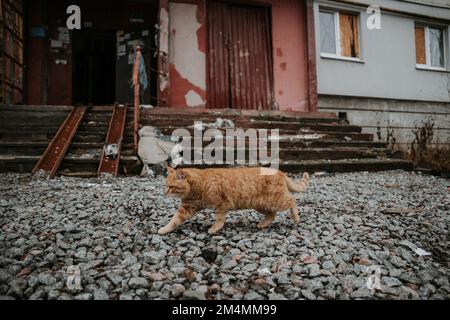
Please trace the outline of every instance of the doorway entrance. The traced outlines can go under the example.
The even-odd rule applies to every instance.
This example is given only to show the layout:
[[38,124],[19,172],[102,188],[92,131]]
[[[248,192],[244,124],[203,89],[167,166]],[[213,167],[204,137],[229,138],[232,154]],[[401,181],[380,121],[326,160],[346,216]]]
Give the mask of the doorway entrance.
[[265,6],[247,5],[216,1],[210,1],[208,8],[208,46],[209,50],[208,91],[208,107],[213,108],[223,108],[269,110],[274,108],[272,53],[270,7]]
[[81,104],[86,105],[88,104],[99,105],[113,104],[115,100],[116,57],[116,33],[108,31],[81,30],[73,33],[73,95],[73,105]]

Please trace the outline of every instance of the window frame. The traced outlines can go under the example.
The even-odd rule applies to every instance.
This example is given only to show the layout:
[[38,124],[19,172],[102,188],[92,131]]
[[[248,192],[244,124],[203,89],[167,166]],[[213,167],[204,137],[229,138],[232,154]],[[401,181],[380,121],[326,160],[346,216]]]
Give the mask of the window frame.
[[[447,54],[446,49],[447,43],[446,39],[447,35],[447,28],[445,26],[441,26],[429,24],[418,22],[414,23],[414,28],[419,27],[424,27],[425,53],[425,60],[426,64],[418,64],[416,56],[416,68],[419,69],[429,70],[442,71],[447,71]],[[431,63],[430,49],[429,30],[430,28],[434,29],[438,29],[442,30],[443,50],[444,66],[440,67],[432,66]]]
[[[321,12],[333,14],[334,18],[335,47],[335,53],[327,53],[323,52],[320,44],[320,56],[323,58],[352,61],[355,62],[363,62],[361,58],[362,53],[361,46],[361,35],[360,20],[361,14],[358,12],[343,10],[337,8],[319,7],[319,17]],[[341,54],[341,44],[340,19],[340,12],[342,12],[357,16],[358,39],[359,53],[359,57],[353,57],[345,56]],[[321,44],[320,33],[321,35],[320,29],[321,27],[319,19],[319,33],[318,33],[320,42]]]

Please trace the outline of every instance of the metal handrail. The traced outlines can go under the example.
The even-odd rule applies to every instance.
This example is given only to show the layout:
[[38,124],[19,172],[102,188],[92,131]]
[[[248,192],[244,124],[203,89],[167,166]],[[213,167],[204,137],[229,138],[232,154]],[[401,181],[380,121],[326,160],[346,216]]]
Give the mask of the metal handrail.
[[141,54],[141,46],[136,46],[136,52],[133,71],[133,76],[134,98],[134,150],[137,155],[138,149],[138,140],[139,120],[140,98],[139,92],[140,94],[139,73],[139,66]]

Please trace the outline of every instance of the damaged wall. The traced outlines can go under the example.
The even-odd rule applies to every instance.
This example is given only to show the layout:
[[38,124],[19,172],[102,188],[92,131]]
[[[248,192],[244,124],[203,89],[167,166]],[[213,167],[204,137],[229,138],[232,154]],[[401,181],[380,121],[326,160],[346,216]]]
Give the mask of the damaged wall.
[[[27,103],[68,105],[72,104],[72,57],[71,42],[63,43],[61,48],[59,42],[54,43],[55,47],[51,46],[53,40],[58,40],[60,32],[59,28],[64,27],[67,18],[66,9],[69,4],[79,4],[82,10],[82,27],[100,30],[116,30],[123,29],[130,25],[128,19],[131,12],[135,11],[144,13],[147,22],[147,16],[156,17],[156,13],[144,12],[146,2],[118,2],[112,7],[110,1],[59,1],[49,6],[45,0],[30,1],[28,11],[37,13],[30,21],[30,27],[48,26],[47,38],[35,39],[28,38],[29,50],[27,62]],[[207,104],[206,58],[207,54],[206,41],[206,0],[178,0],[169,2],[169,14],[165,10],[166,17],[164,21],[168,23],[169,41],[161,48],[170,53],[167,69],[169,73],[168,81],[160,77],[160,86],[168,97],[169,105],[173,107],[184,107],[203,106]],[[272,47],[275,99],[280,109],[306,111],[308,107],[308,95],[306,45],[305,2],[300,0],[258,0],[248,2],[252,4],[259,3],[271,6],[272,16]],[[104,14],[104,7],[109,7],[108,15]],[[39,56],[43,59],[34,59]]]
[[374,134],[374,140],[391,143],[393,137],[395,141],[394,147],[403,150],[407,150],[410,146],[414,138],[413,130],[417,127],[421,127],[425,122],[429,121],[434,124],[434,138],[433,143],[450,145],[450,103],[432,102],[425,102],[405,100],[398,100],[367,98],[319,95],[318,108],[320,112],[345,112],[350,123],[355,125],[362,126],[363,132]]
[[[205,0],[190,0],[170,2],[169,22],[170,26],[170,101],[172,107],[205,106],[207,97],[206,88],[206,53]],[[308,88],[307,75],[306,44],[305,1],[295,0],[259,0],[249,2],[251,4],[259,3],[271,6],[272,16],[272,48],[275,97],[280,110],[308,111]]]
[[205,36],[204,9],[203,0],[196,3],[183,3],[173,2],[169,4],[169,38],[170,84],[171,88],[170,107],[204,107],[206,100],[206,69]]

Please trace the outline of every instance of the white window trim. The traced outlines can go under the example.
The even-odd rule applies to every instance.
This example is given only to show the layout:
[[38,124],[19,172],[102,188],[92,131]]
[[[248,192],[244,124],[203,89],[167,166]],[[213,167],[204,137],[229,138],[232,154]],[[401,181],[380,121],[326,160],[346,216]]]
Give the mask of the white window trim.
[[319,55],[323,58],[328,59],[340,60],[354,62],[365,63],[365,61],[364,61],[359,58],[350,57],[342,56],[334,54],[326,53],[322,53]]
[[[319,15],[321,11],[322,12],[331,13],[334,15],[335,33],[335,53],[326,53],[320,52],[321,58],[325,58],[339,60],[349,61],[356,62],[360,62],[365,63],[361,59],[361,48],[359,48],[359,53],[360,57],[353,57],[343,56],[341,53],[341,39],[340,34],[339,15],[339,11],[337,8],[336,10],[325,8],[319,8]],[[357,24],[358,32],[358,37],[360,37],[360,16],[359,12],[354,14],[358,16],[358,26]],[[360,47],[360,39],[358,39],[358,43]],[[320,24],[319,27],[320,29]]]
[[[418,69],[436,71],[447,71],[446,47],[446,28],[435,27],[428,25],[422,24],[418,24],[418,25],[423,27],[424,29],[425,43],[425,52],[426,64],[417,64],[416,62],[416,68]],[[438,28],[442,30],[443,34],[443,47],[444,67],[440,67],[432,66],[431,63],[430,51],[429,32],[430,27],[433,28],[437,29]]]

